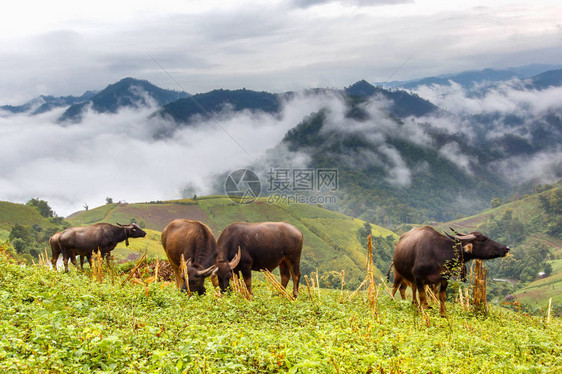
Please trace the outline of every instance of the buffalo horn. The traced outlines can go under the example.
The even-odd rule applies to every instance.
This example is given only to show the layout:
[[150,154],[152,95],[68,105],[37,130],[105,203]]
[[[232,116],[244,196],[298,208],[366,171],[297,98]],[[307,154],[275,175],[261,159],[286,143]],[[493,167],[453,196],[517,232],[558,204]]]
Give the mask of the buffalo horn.
[[464,235],[452,235],[446,232],[444,233],[450,238],[454,240],[472,240],[476,239],[476,236],[472,234]]
[[466,234],[461,233],[453,228],[454,227],[449,227],[450,230],[455,234],[461,236],[465,236]]
[[215,270],[217,267],[217,265],[213,264],[213,265],[206,269],[197,271],[197,276],[203,277],[207,277],[211,275]]
[[121,227],[124,227],[122,224],[118,223],[115,224],[119,226]]
[[234,258],[229,263],[230,268],[233,269],[239,264],[241,257],[241,250],[239,246],[238,248],[238,252]]

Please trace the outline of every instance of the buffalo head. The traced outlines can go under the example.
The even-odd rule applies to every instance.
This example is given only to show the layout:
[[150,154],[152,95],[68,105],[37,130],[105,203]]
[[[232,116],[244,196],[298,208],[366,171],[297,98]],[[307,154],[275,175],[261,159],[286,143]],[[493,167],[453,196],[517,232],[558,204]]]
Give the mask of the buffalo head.
[[[186,264],[188,278],[189,290],[192,292],[196,292],[200,295],[203,295],[206,291],[204,284],[205,278],[209,276],[216,270],[217,266],[213,265],[206,269],[202,269],[202,267],[198,265],[193,264],[191,257]],[[182,291],[187,291],[187,285],[186,285],[184,273],[182,271],[181,275],[182,281]]]
[[127,237],[132,238],[145,237],[146,233],[146,232],[139,227],[136,223],[132,223],[127,225],[122,225],[118,223],[116,224],[121,227],[125,230],[125,232]]
[[489,259],[506,256],[511,248],[496,242],[479,232],[473,232],[469,234],[462,234],[455,231],[456,235],[446,233],[447,236],[453,240],[461,242],[462,249],[466,256],[479,259]]
[[237,253],[233,259],[229,262],[222,260],[217,260],[217,266],[216,273],[218,280],[219,285],[221,292],[225,292],[228,290],[230,281],[233,275],[233,271],[238,265],[240,261],[241,257],[241,251],[239,246]]

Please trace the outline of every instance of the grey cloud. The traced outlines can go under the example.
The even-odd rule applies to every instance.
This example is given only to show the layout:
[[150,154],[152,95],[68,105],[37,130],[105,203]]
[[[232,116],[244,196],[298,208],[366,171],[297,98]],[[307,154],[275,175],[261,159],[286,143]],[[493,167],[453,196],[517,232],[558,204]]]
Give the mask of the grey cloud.
[[392,5],[408,3],[412,3],[414,0],[292,0],[293,4],[298,7],[305,8],[311,7],[316,5],[327,4],[336,2],[348,5],[361,6],[371,6]]

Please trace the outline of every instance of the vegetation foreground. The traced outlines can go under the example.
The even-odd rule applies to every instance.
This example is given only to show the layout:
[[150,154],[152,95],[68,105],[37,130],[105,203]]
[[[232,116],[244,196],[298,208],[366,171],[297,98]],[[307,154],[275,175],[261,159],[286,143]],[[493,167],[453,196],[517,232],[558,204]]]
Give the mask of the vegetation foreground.
[[106,276],[100,284],[86,272],[57,273],[44,266],[21,266],[0,255],[0,371],[5,372],[128,372],[201,373],[222,372],[257,373],[288,372],[292,373],[413,372],[453,373],[496,372],[504,373],[525,372],[553,373],[562,371],[562,321],[558,318],[535,317],[492,306],[487,316],[476,315],[462,310],[458,304],[448,302],[449,318],[440,318],[436,308],[423,315],[418,313],[409,302],[393,301],[380,285],[377,291],[378,298],[372,305],[364,291],[353,295],[345,291],[309,289],[301,284],[299,300],[292,302],[276,294],[264,280],[255,282],[253,301],[247,301],[237,293],[219,298],[211,292],[200,297],[178,292],[172,284],[158,282],[138,284],[130,281],[121,286],[125,276]]

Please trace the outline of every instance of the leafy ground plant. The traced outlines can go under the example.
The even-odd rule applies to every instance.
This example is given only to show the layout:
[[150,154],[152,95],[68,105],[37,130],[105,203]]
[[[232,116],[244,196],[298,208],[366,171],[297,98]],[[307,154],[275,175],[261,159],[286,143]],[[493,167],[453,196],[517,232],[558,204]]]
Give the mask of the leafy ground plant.
[[371,312],[367,294],[359,292],[352,298],[341,296],[338,290],[322,290],[309,294],[302,287],[299,298],[293,302],[281,297],[263,282],[256,282],[252,302],[234,293],[217,297],[212,291],[200,297],[178,292],[172,284],[157,282],[148,284],[148,297],[145,288],[128,281],[123,287],[119,278],[106,277],[100,284],[80,272],[60,273],[38,266],[22,266],[1,256],[0,261],[0,371],[5,372],[67,372],[244,373],[364,373],[368,372],[499,373],[560,372],[562,368],[562,323],[558,317],[547,323],[543,318],[492,307],[486,317],[471,315],[452,303],[448,306],[449,318],[440,318],[436,309],[421,315],[407,302],[394,301],[384,292],[380,292],[377,321]]

